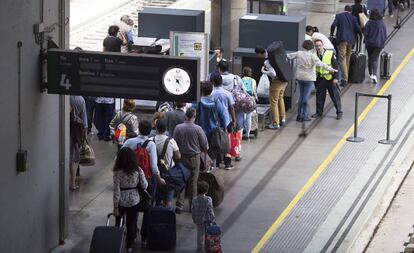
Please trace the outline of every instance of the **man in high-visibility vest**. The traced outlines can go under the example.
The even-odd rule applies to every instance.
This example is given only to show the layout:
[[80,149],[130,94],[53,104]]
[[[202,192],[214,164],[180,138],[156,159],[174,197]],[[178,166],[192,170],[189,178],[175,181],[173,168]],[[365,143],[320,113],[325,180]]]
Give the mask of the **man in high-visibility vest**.
[[[331,98],[336,109],[337,116],[336,119],[339,120],[342,118],[341,101],[340,93],[338,85],[338,72],[332,73],[322,68],[317,67],[316,71],[317,75],[317,79],[315,83],[316,91],[316,113],[311,117],[318,118],[322,116],[324,108],[326,96],[326,92],[328,91],[330,98]],[[337,70],[338,64],[334,52],[330,50],[325,49],[322,40],[315,40],[314,43],[317,55],[320,60],[324,63]]]

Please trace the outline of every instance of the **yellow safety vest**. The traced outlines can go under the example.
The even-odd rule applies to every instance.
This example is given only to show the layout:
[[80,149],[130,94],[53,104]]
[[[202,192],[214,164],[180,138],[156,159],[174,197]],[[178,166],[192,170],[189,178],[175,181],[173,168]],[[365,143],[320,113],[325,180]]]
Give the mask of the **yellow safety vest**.
[[[331,67],[332,67],[331,60],[333,56],[333,51],[331,50],[325,50],[324,54],[322,58],[322,62]],[[319,75],[327,80],[331,80],[333,79],[333,75],[328,71],[325,69],[321,67],[317,67],[316,71]]]

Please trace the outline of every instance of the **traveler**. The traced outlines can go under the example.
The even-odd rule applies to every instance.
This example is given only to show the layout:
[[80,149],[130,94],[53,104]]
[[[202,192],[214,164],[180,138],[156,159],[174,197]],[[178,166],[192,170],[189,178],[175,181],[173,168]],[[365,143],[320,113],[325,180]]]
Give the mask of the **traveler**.
[[[280,126],[284,125],[286,120],[286,115],[284,102],[284,98],[283,98],[287,83],[282,81],[277,77],[275,69],[271,65],[268,59],[268,55],[265,49],[261,47],[256,47],[255,52],[259,57],[264,59],[264,65],[261,69],[262,73],[268,76],[270,82],[269,93],[270,107],[272,111],[272,120],[271,124],[266,127],[270,129],[276,130],[280,128]],[[309,41],[312,43],[312,41],[308,40]]]
[[223,60],[226,61],[226,59],[224,59],[223,54],[223,48],[221,47],[216,47],[214,51],[216,54],[216,59],[217,63]]
[[300,93],[298,104],[298,111],[296,120],[301,122],[302,121],[310,121],[308,110],[308,102],[311,92],[313,84],[316,80],[316,72],[315,67],[321,67],[330,72],[335,72],[336,70],[324,63],[319,60],[319,59],[313,51],[314,47],[313,42],[306,39],[303,43],[303,48],[306,50],[287,54],[288,59],[296,59],[297,63],[296,78],[298,81]]
[[116,159],[113,170],[114,171],[113,178],[114,187],[113,190],[113,213],[117,218],[116,225],[119,225],[121,217],[125,217],[127,230],[127,252],[132,252],[132,248],[137,232],[138,206],[140,199],[138,188],[139,187],[145,190],[147,188],[148,184],[142,169],[137,166],[137,162],[135,154],[131,148],[122,148],[119,152]]
[[[130,25],[129,26],[128,21],[130,24],[131,20],[133,25],[133,22],[128,15],[122,15],[119,22],[115,24],[119,27],[119,31],[121,35],[122,33],[123,39],[124,37],[127,41],[128,42],[129,40],[129,34],[132,34],[132,25]],[[126,43],[121,46],[121,52],[123,53],[127,53],[128,51],[128,45],[129,43]]]
[[[223,105],[221,100],[212,96],[213,86],[212,82],[202,82],[201,84],[202,96],[199,103],[198,102],[196,106],[197,110],[197,118],[196,122],[203,130],[206,136],[208,137],[214,128],[219,127],[226,131],[229,121],[225,107]],[[211,158],[214,162],[218,157],[220,161],[221,155],[226,155],[219,152],[221,151],[214,150],[210,147],[208,153]]]
[[200,253],[204,252],[205,232],[207,224],[214,222],[215,218],[212,201],[211,197],[207,196],[206,195],[208,191],[209,187],[208,183],[204,181],[199,181],[197,187],[197,196],[193,198],[192,213],[192,217],[193,221],[197,226],[197,250],[196,252]]
[[117,113],[110,123],[110,126],[111,136],[115,136],[117,130],[120,126],[120,123],[124,125],[126,129],[125,136],[125,140],[121,141],[116,140],[114,141],[118,143],[118,150],[123,144],[126,139],[132,138],[137,136],[138,134],[138,118],[133,113],[135,110],[135,100],[131,99],[124,99],[123,104],[122,110]]
[[[165,180],[161,176],[157,164],[158,161],[156,147],[155,143],[153,141],[149,140],[148,136],[151,130],[151,123],[146,120],[141,120],[138,127],[139,129],[139,134],[137,137],[128,139],[124,144],[122,148],[127,147],[135,151],[139,148],[145,148],[146,152],[148,156],[145,160],[149,161],[149,171],[146,171],[147,168],[141,167],[143,170],[148,182],[148,192],[152,197],[153,200],[155,200],[157,185],[166,185]],[[142,243],[145,246],[148,233],[148,212],[144,212],[141,231]],[[140,163],[139,159],[137,162]]]
[[111,141],[110,134],[110,130],[109,125],[114,116],[115,106],[115,102],[114,98],[98,97],[95,100],[95,114],[94,121],[96,127],[98,131],[97,135],[99,140],[110,141]]
[[182,123],[185,121],[186,117],[185,118],[186,103],[180,102],[174,102],[175,108],[174,110],[165,113],[165,119],[167,126],[167,130],[170,136],[173,136],[175,128],[177,125]]
[[310,41],[311,39],[314,43],[317,40],[321,40],[323,43],[325,49],[336,51],[334,46],[327,36],[319,32],[317,32],[315,31],[319,29],[316,27],[314,27],[309,25],[307,26],[306,27],[306,34],[310,36]]
[[[174,131],[174,136],[173,136],[176,141],[180,151],[181,155],[181,160],[186,167],[191,171],[191,175],[187,183],[188,194],[189,200],[189,209],[191,211],[192,199],[195,195],[197,191],[197,184],[200,166],[200,153],[208,151],[208,143],[207,138],[202,128],[194,123],[196,118],[196,109],[192,108],[188,108],[186,112],[186,120],[184,123],[177,125]],[[182,193],[178,194],[176,204],[176,210],[178,213],[182,210],[184,205],[183,200],[184,190]]]
[[[154,113],[152,117],[152,128],[150,134],[147,136],[150,138],[154,137],[156,134],[156,124],[159,119],[164,119],[164,114],[165,113],[161,112],[158,111]],[[168,132],[167,134],[169,135]]]
[[339,55],[339,61],[341,64],[341,71],[342,75],[341,86],[346,86],[348,82],[348,78],[350,59],[352,51],[352,48],[355,42],[357,34],[361,34],[361,29],[358,20],[351,14],[352,8],[346,4],[344,12],[336,15],[335,19],[332,24],[330,30],[330,34],[332,37],[337,28],[336,36],[338,53]]
[[[315,83],[316,91],[316,113],[312,115],[312,118],[318,118],[322,116],[324,108],[326,96],[326,92],[328,91],[330,97],[336,109],[336,113],[337,115],[336,119],[340,120],[342,118],[341,101],[340,93],[338,85],[338,73],[331,73],[320,67],[316,67],[317,78]],[[324,63],[330,67],[337,69],[338,65],[333,51],[325,49],[321,40],[316,40],[314,43],[316,50],[318,58]]]
[[[164,119],[161,119],[156,122],[156,128],[157,134],[152,139],[156,146],[158,161],[158,165],[161,161],[166,165],[167,169],[174,167],[175,161],[179,161],[181,159],[181,155],[178,146],[176,142],[173,138],[168,137],[166,133],[166,123]],[[158,188],[160,189],[157,199],[161,200],[163,205],[169,207],[171,206],[171,203],[174,196],[174,189],[168,189],[167,186]],[[163,173],[160,171],[161,175]]]
[[[252,78],[252,69],[249,67],[244,67],[242,71],[242,75],[243,87],[245,91],[257,101],[258,101],[257,89],[256,80]],[[252,125],[252,116],[253,112],[249,113],[244,113],[242,122],[238,123],[243,125],[243,129],[245,130],[246,134],[246,138],[249,139],[250,137],[250,133]]]
[[121,46],[123,46],[127,45],[127,40],[123,34],[119,31],[119,27],[115,25],[113,25],[109,27],[108,32],[108,36],[104,39],[103,44],[103,51],[106,52],[121,52]]
[[75,190],[80,187],[76,185],[76,173],[79,165],[80,157],[80,146],[83,142],[85,138],[87,129],[88,128],[85,101],[82,96],[70,96],[70,190]]
[[385,45],[385,41],[387,37],[386,27],[381,15],[378,10],[375,9],[370,12],[370,18],[365,27],[364,31],[365,39],[365,43],[368,54],[368,70],[372,83],[376,84],[378,81],[376,76],[378,67],[378,59],[381,51]]
[[364,13],[366,15],[368,15],[367,9],[366,5],[361,4],[362,2],[362,0],[354,0],[354,5],[351,6],[351,14],[356,17],[361,28],[365,24],[361,24],[359,14]]
[[[226,128],[229,133],[232,133],[236,128],[236,113],[234,107],[235,102],[232,93],[225,89],[224,90],[222,76],[219,72],[215,71],[210,75],[210,79],[214,86],[213,91],[211,94],[212,98],[216,100],[220,100],[225,109],[224,111],[225,117],[225,123],[227,126]],[[225,169],[229,170],[234,168],[231,162],[231,154],[224,154],[224,159]],[[221,156],[217,156],[216,167],[218,167],[221,160]]]
[[234,88],[239,87],[240,89],[243,85],[243,83],[240,77],[229,72],[229,63],[226,61],[221,60],[217,65],[217,68],[219,72],[222,77],[222,85],[224,89],[230,92],[232,92]]

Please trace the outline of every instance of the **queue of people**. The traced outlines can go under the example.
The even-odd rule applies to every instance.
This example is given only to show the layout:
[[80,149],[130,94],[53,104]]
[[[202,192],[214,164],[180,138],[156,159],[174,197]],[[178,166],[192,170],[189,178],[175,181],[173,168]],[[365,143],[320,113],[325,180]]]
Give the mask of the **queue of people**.
[[[184,211],[184,197],[188,197],[188,211],[193,212],[193,219],[197,227],[197,250],[201,253],[206,221],[215,221],[211,198],[206,196],[209,185],[198,180],[203,155],[207,155],[213,160],[213,167],[219,168],[223,161],[225,170],[233,169],[232,159],[239,162],[242,157],[240,151],[235,154],[211,145],[213,136],[219,133],[227,134],[231,145],[231,135],[244,135],[249,140],[254,110],[246,112],[236,105],[235,90],[245,92],[254,101],[258,101],[257,87],[261,84],[252,78],[252,68],[244,66],[242,77],[232,74],[228,63],[223,57],[223,49],[217,46],[217,70],[210,73],[209,80],[201,83],[201,100],[190,107],[179,101],[174,102],[174,110],[169,102],[169,109],[154,114],[152,122],[141,120],[134,114],[135,106],[134,100],[124,99],[121,111],[115,113],[115,102],[114,98],[71,96],[70,189],[76,191],[76,169],[79,163],[79,148],[87,133],[92,133],[92,121],[96,127],[98,140],[113,141],[119,146],[114,167],[113,214],[126,217],[128,253],[132,251],[132,246],[138,231],[136,224],[140,210],[138,206],[142,197],[141,189],[147,192],[155,203],[171,208],[176,195],[175,212],[179,214]],[[338,120],[342,119],[341,99],[338,85],[346,86],[348,82],[348,74],[352,50],[359,37],[364,40],[368,54],[368,71],[372,82],[377,83],[378,58],[386,40],[386,29],[380,13],[377,9],[369,11],[369,20],[363,27],[357,16],[361,13],[367,14],[366,7],[362,6],[360,0],[355,0],[355,6],[346,6],[344,12],[337,15],[331,27],[331,38],[336,30],[336,40],[332,40],[311,26],[306,26],[306,40],[302,43],[303,50],[284,55],[288,60],[296,59],[296,77],[300,93],[296,120],[300,122],[322,117],[327,91],[333,102]],[[254,52],[263,59],[262,74],[267,77],[269,87],[268,92],[273,121],[266,128],[274,130],[281,128],[286,124],[286,114],[284,102],[284,93],[288,83],[277,72],[278,67],[271,64],[267,50],[258,46]],[[103,43],[103,50],[113,52],[128,52],[128,45],[131,41],[132,20],[124,14],[118,24],[109,27],[108,34]],[[191,172],[185,187],[179,190],[169,186],[165,179],[165,173],[160,166],[171,168],[180,163]],[[148,238],[148,211],[143,211],[141,230],[141,241],[144,246]],[[312,114],[308,111],[308,101],[313,87],[316,87],[316,112]],[[241,140],[233,148],[241,149]]]

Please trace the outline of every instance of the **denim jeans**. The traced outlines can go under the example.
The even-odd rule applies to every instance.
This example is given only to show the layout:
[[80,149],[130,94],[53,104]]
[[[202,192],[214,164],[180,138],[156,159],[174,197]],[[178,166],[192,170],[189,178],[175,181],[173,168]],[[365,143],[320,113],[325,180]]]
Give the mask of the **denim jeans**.
[[309,119],[308,103],[314,82],[312,81],[304,81],[298,80],[299,88],[300,88],[300,92],[298,104],[298,111],[297,118],[300,119]]
[[252,112],[248,113],[246,113],[238,112],[237,114],[236,112],[237,128],[239,130],[245,130],[247,136],[249,136],[252,124]]

